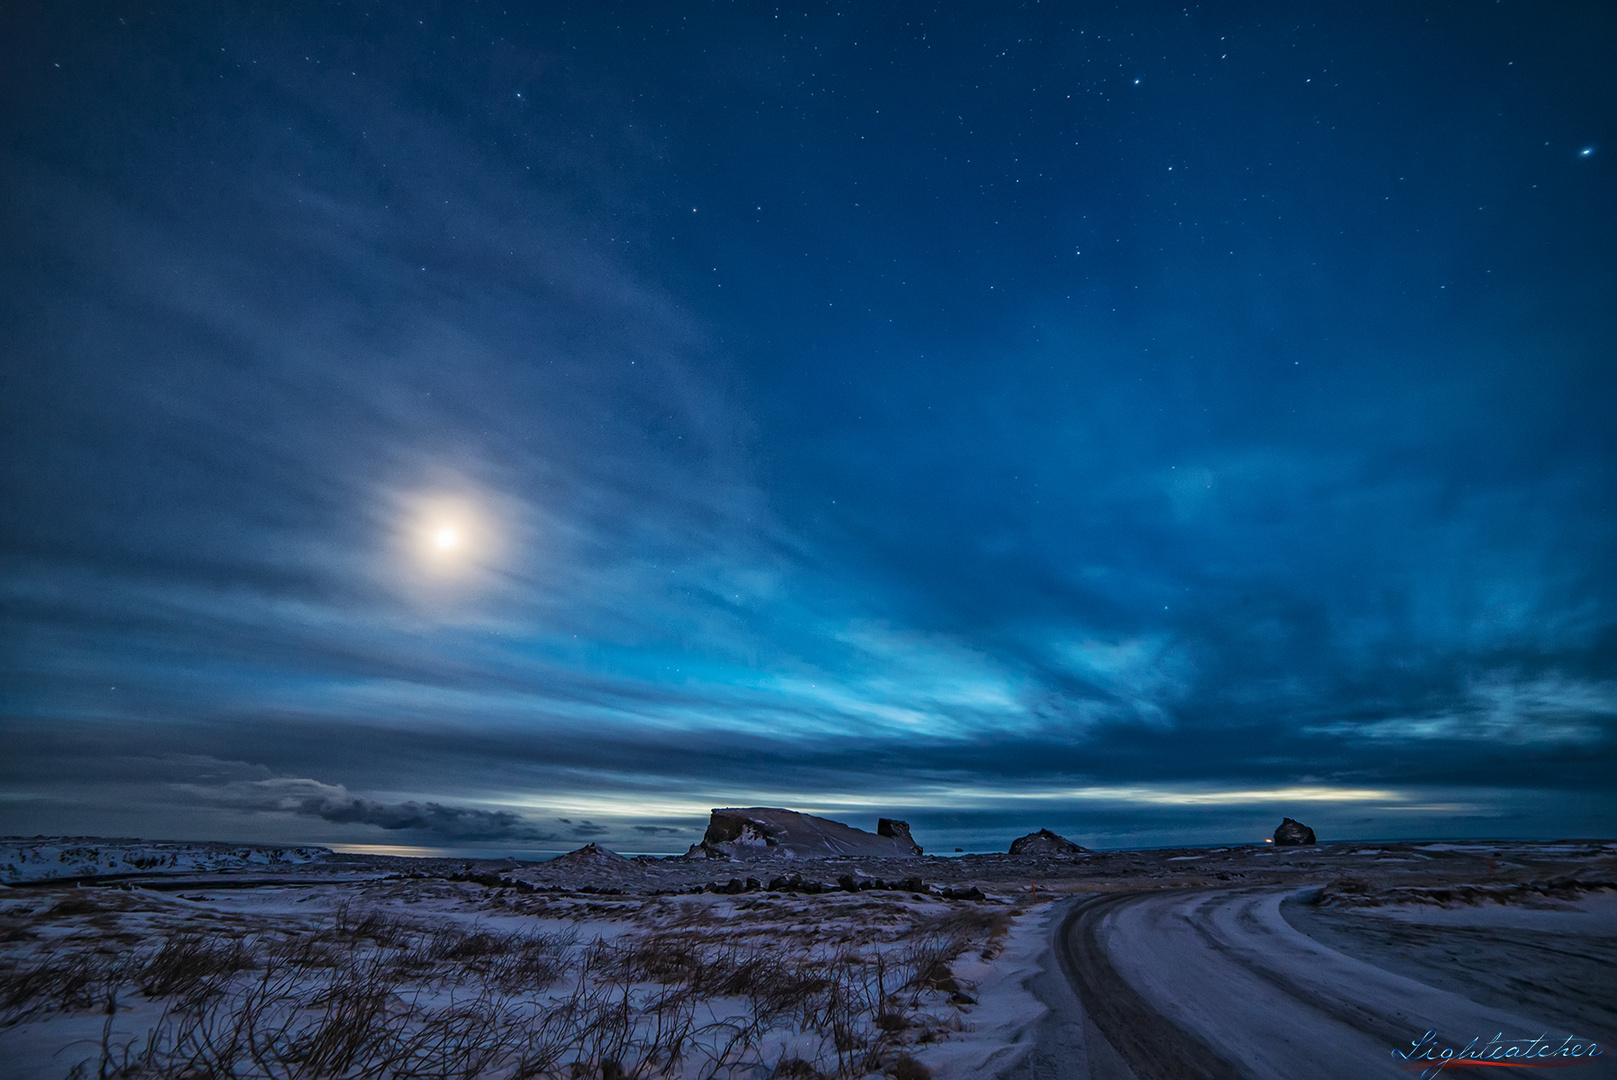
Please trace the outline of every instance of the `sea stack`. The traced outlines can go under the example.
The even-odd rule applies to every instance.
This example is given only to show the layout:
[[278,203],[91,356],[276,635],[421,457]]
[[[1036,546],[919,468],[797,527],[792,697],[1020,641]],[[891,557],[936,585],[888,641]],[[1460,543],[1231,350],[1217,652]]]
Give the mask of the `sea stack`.
[[1276,846],[1290,846],[1311,845],[1316,843],[1316,837],[1314,831],[1309,827],[1289,817],[1285,817],[1280,825],[1274,832],[1273,841]]

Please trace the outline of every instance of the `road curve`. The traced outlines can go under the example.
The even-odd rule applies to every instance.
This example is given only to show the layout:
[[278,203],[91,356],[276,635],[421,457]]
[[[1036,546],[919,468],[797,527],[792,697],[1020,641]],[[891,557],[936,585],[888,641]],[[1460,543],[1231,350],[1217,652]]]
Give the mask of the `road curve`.
[[[1096,896],[1075,903],[1059,926],[1054,944],[1063,971],[1081,1003],[1088,1032],[1085,1058],[1055,1072],[1039,1072],[1084,1080],[1294,1080],[1414,1076],[1392,1053],[1432,1029],[1453,1045],[1502,1033],[1510,1039],[1574,1034],[1393,973],[1331,949],[1291,927],[1279,913],[1289,888],[1139,892]],[[1444,1076],[1473,1075],[1450,1069]]]

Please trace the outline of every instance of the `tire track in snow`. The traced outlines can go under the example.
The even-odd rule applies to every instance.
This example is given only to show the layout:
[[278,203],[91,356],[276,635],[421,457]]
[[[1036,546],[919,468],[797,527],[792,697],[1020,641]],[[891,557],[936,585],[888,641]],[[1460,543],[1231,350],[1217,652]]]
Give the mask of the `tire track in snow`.
[[1056,947],[1062,966],[1097,1032],[1107,1040],[1137,1080],[1226,1080],[1246,1077],[1275,1080],[1410,1076],[1390,1054],[1431,1030],[1458,1046],[1474,1038],[1573,1035],[1344,955],[1299,932],[1280,916],[1280,901],[1293,890],[1249,889],[1142,892],[1102,895],[1075,904],[1059,928]]

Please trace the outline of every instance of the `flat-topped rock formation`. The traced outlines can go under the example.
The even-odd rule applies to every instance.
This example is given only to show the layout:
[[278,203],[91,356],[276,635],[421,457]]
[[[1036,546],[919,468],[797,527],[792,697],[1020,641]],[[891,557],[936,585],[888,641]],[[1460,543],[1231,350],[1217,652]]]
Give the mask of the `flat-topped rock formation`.
[[703,841],[690,849],[689,857],[723,858],[769,856],[796,857],[855,856],[886,857],[913,857],[923,854],[923,849],[911,838],[908,825],[903,821],[881,818],[874,834],[832,820],[781,808],[714,808]]

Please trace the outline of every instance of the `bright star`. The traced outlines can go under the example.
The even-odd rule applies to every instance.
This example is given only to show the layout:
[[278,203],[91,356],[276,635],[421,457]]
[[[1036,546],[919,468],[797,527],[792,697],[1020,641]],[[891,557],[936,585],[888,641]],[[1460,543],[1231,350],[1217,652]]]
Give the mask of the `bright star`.
[[1594,153],[1596,149],[1592,146],[1583,147],[1579,152],[1579,156],[1585,158],[1591,157]]

